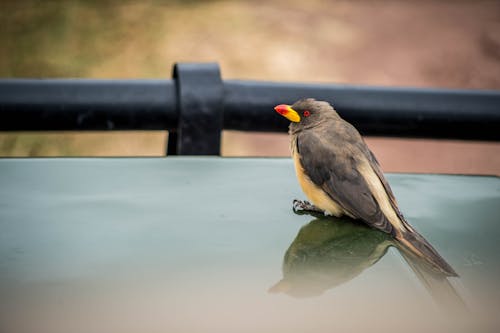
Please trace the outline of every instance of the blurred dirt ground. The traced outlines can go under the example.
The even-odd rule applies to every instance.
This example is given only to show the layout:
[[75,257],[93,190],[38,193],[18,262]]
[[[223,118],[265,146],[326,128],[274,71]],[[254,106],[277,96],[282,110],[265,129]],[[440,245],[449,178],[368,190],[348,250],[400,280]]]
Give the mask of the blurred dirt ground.
[[[2,0],[0,4],[0,77],[162,78],[169,78],[172,63],[182,61],[217,61],[221,66],[223,78],[311,82],[326,82],[396,86],[500,89],[500,1],[456,0],[393,1],[389,0],[327,1],[131,1],[90,1],[78,0],[68,1]],[[500,174],[500,143],[367,138],[367,142],[379,158],[385,171],[399,171]],[[0,133],[0,155],[5,156],[104,156],[159,156],[164,153],[167,134],[163,132],[119,132],[115,133]],[[288,143],[285,135],[228,132],[223,135],[223,154],[230,156],[284,156],[288,154]]]

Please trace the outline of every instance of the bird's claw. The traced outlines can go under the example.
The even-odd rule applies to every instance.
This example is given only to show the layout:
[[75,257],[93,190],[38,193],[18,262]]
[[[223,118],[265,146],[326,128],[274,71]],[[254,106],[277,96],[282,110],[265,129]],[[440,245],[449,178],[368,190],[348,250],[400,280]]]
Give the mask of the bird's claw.
[[309,202],[305,200],[303,201],[296,199],[294,199],[293,204],[293,209],[294,213],[299,214],[304,214],[313,212],[314,213],[319,213],[319,212],[323,213],[324,212]]

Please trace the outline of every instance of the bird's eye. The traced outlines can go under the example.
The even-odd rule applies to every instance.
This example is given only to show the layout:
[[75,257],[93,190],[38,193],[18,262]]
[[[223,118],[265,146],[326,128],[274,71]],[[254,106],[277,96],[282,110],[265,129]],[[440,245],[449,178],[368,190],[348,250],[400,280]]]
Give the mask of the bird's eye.
[[306,117],[310,116],[310,111],[307,111],[307,110],[303,112],[303,116]]

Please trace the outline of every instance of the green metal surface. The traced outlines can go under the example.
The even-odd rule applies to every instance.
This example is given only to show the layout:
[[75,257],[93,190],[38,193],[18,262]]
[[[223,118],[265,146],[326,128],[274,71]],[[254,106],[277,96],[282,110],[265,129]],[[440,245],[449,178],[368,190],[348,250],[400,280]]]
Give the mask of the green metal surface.
[[292,199],[303,198],[290,159],[169,158],[67,159],[0,159],[0,332],[132,332],[143,331],[290,332],[347,330],[377,332],[416,331],[494,332],[500,330],[500,291],[497,287],[500,280],[500,178],[493,177],[399,174],[389,174],[388,178],[405,216],[436,248],[459,273],[460,278],[444,280],[426,273],[394,246],[390,237],[347,219],[339,219],[293,214]]

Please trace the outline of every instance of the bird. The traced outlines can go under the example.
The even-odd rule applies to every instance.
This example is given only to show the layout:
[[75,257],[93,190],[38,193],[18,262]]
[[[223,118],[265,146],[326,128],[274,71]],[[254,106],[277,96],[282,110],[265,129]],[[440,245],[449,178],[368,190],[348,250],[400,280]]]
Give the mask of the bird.
[[346,216],[363,221],[370,226],[389,234],[414,255],[423,259],[435,270],[451,277],[459,276],[456,272],[426,239],[409,224],[401,212],[390,186],[383,173],[379,163],[356,128],[351,124],[340,117],[333,107],[326,101],[319,101],[312,98],[302,98],[292,105],[282,104],[275,106],[275,111],[290,121],[289,130],[291,149],[296,175],[303,192],[311,202],[294,200],[293,211],[300,210],[319,212],[337,217]]

